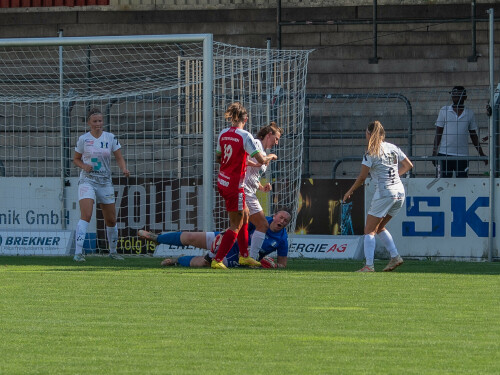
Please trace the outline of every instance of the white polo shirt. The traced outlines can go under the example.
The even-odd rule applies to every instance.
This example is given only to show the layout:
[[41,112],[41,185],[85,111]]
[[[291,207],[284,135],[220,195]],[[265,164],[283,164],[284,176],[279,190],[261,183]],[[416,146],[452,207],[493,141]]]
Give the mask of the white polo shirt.
[[469,156],[469,151],[468,142],[470,130],[478,130],[473,111],[465,108],[460,116],[454,111],[452,105],[441,107],[435,126],[444,128],[438,152],[445,155],[462,156]]

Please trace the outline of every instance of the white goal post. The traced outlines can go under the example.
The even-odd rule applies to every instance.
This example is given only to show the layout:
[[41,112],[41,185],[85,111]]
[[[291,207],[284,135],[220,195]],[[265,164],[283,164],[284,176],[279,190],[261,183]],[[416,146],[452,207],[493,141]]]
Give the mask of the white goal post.
[[[295,210],[298,202],[301,170],[306,76],[309,51],[281,51],[240,47],[215,42],[210,34],[82,37],[64,37],[52,38],[0,39],[0,193],[3,198],[0,204],[0,226],[10,233],[21,233],[0,241],[0,254],[15,254],[71,252],[73,244],[69,242],[63,250],[48,246],[54,242],[42,234],[47,232],[72,232],[80,215],[76,193],[79,170],[71,163],[77,138],[88,130],[86,114],[91,107],[99,107],[104,115],[105,129],[115,134],[120,141],[131,177],[127,179],[120,175],[116,162],[112,161],[120,239],[117,250],[123,253],[147,253],[153,251],[135,237],[137,230],[145,228],[157,232],[176,230],[222,230],[227,224],[227,216],[214,187],[215,173],[214,155],[216,136],[226,125],[223,112],[232,101],[241,101],[249,111],[250,119],[247,130],[256,135],[261,126],[275,120],[284,130],[281,145],[274,151],[280,159],[271,165],[267,180],[273,183],[274,191],[262,198],[267,215],[281,205]],[[98,209],[89,228],[87,251],[106,250],[102,218]],[[26,242],[43,244],[32,252]],[[293,231],[296,216],[295,211],[291,225]]]

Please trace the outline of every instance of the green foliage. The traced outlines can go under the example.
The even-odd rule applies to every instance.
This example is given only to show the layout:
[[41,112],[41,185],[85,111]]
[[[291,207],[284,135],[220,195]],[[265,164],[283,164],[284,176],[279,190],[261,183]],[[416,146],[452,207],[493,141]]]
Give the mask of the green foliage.
[[[234,269],[226,271],[177,267],[162,269],[157,258],[128,258],[122,262],[100,257],[87,257],[87,263],[75,264],[70,258],[46,257],[0,257],[0,374],[197,374],[358,374],[498,374],[500,331],[500,263],[472,263],[408,261],[393,273],[360,274],[352,272],[362,266],[358,261],[336,261],[290,260],[288,270],[266,270]],[[376,270],[382,269],[386,262],[376,262]]]

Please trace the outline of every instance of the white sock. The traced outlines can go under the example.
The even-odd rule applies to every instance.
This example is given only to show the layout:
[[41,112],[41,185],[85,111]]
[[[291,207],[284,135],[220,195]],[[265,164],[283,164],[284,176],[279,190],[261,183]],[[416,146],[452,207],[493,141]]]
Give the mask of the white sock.
[[75,233],[75,255],[82,254],[83,248],[89,222],[80,219],[77,225]]
[[365,235],[364,236],[364,252],[366,260],[366,265],[373,266],[374,262],[374,255],[376,243],[375,236],[373,235],[367,234]]
[[106,231],[107,235],[109,249],[110,253],[116,253],[117,251],[118,231],[116,224],[114,227],[106,227]]
[[398,253],[398,252],[394,242],[392,236],[388,230],[384,230],[378,234],[379,238],[380,241],[383,245],[390,253],[391,258],[397,257]]
[[249,254],[253,259],[257,259],[259,254],[259,252],[265,239],[265,233],[256,230],[253,234],[251,240],[250,254]]

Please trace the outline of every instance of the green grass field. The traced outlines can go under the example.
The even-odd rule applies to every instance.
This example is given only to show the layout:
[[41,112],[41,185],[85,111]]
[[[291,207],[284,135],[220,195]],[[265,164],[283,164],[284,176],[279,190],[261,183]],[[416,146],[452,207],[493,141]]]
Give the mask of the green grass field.
[[[100,257],[88,257],[85,264],[75,264],[70,258],[48,257],[0,257],[0,374],[319,374],[498,374],[500,370],[500,264],[408,261],[393,273],[360,274],[351,272],[362,266],[361,262],[290,260],[288,270],[255,270],[245,269],[225,271],[176,267],[165,269],[159,267],[159,258],[128,258],[122,262]],[[386,262],[376,262],[376,269],[382,269]]]

